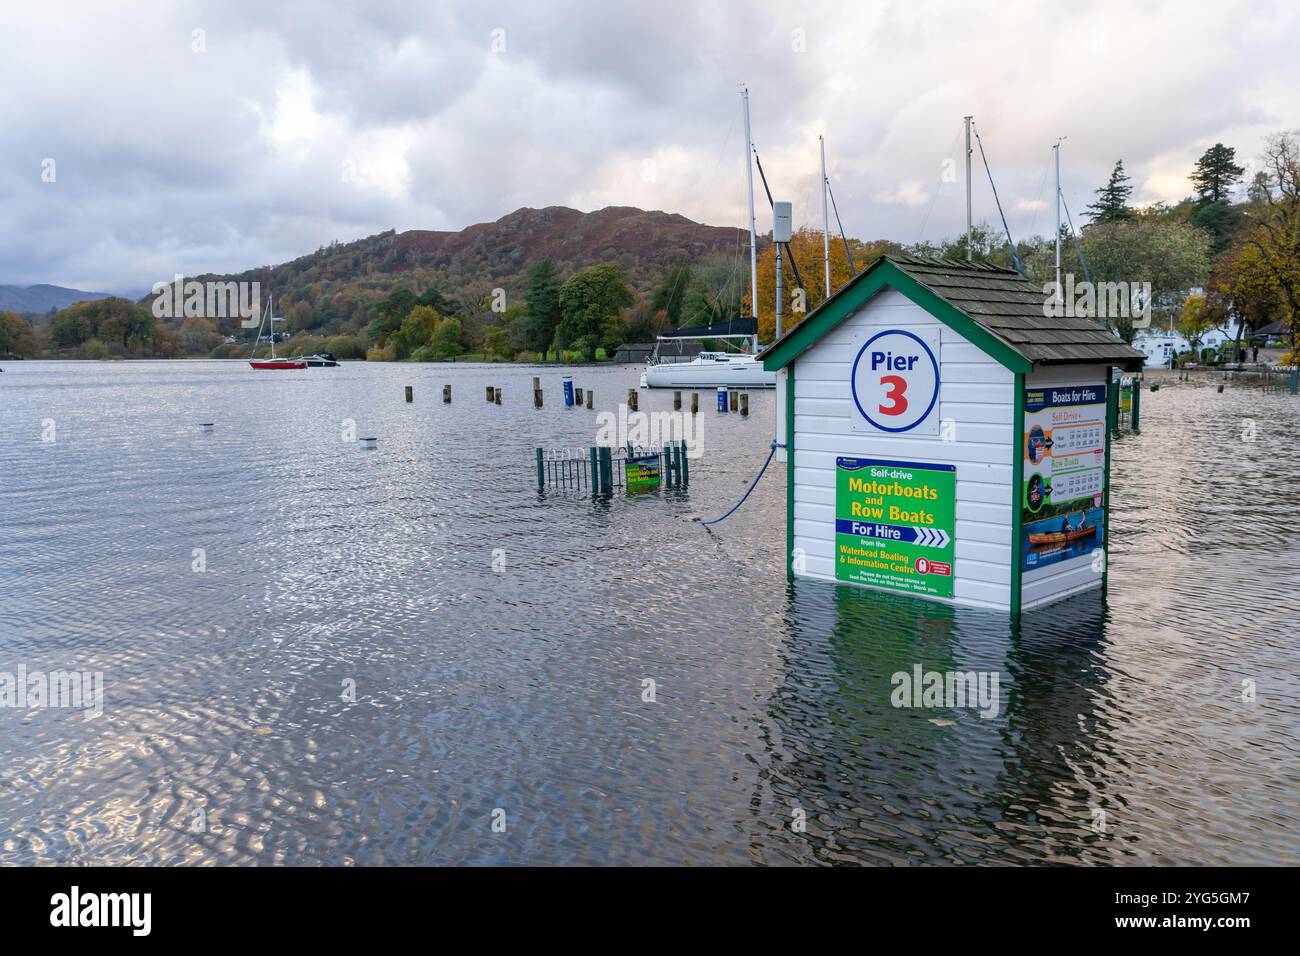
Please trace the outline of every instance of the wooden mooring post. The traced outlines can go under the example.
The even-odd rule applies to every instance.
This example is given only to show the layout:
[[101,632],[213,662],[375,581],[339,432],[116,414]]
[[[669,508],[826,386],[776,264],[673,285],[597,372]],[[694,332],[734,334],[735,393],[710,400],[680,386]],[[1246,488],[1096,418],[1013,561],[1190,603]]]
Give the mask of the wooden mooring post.
[[747,416],[749,411],[749,400],[748,393],[741,393],[740,398],[740,414],[743,416]]
[[698,392],[693,392],[691,396],[691,412],[693,415],[698,413],[699,396]]
[[405,401],[409,403],[413,402],[413,386],[407,385],[404,390],[405,392]]
[[495,404],[500,405],[502,404],[502,392],[501,388],[497,387],[494,390],[494,396],[493,400]]
[[586,389],[586,409],[593,409],[593,391],[590,389]]
[[628,391],[627,406],[630,411],[638,411],[638,394],[636,389],[629,389]]
[[679,389],[674,392],[674,403],[673,401],[674,410],[680,410],[682,405],[682,393]]
[[451,403],[451,383],[447,383],[443,385],[443,403]]
[[494,390],[493,386],[489,385],[486,388],[486,401],[490,403],[494,401]]
[[576,406],[580,408],[583,404],[584,398],[584,390],[581,388],[575,388],[575,398]]
[[534,388],[534,400],[535,408],[539,409],[543,407],[543,391],[539,388]]
[[729,390],[729,408],[731,412],[736,412],[738,408],[739,393],[734,390]]

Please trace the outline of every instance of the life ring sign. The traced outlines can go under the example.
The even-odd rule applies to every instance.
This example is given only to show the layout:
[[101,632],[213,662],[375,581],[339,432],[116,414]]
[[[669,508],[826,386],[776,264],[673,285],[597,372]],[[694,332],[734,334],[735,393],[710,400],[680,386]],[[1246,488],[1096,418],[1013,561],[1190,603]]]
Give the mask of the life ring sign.
[[854,339],[855,356],[852,364],[850,382],[855,411],[851,418],[853,431],[933,435],[939,432],[940,334],[938,329],[884,329],[861,332]]

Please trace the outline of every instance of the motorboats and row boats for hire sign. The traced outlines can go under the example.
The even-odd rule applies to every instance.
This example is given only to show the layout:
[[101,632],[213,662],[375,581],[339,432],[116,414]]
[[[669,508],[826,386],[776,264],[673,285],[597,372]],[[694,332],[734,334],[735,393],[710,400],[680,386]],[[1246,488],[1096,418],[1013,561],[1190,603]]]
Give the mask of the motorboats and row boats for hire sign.
[[[836,510],[835,565],[837,579],[945,599],[953,597],[953,569],[956,469],[950,464],[839,456],[836,460]],[[940,332],[937,328],[887,329],[863,329],[854,336],[850,383],[854,413],[850,418],[852,431],[933,436],[939,434]]]

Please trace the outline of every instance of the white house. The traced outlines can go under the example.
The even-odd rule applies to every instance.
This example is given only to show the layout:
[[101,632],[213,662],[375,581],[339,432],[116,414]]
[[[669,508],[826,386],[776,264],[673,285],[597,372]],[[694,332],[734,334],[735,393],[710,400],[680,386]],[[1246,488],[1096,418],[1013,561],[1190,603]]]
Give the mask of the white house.
[[907,257],[881,257],[760,355],[766,369],[778,371],[778,436],[787,465],[787,550],[791,575],[900,591],[931,599],[1018,612],[1105,583],[1110,429],[1119,390],[1111,384],[1120,369],[1139,369],[1145,356],[1085,318],[1047,317],[1042,289],[1014,272],[985,264]]

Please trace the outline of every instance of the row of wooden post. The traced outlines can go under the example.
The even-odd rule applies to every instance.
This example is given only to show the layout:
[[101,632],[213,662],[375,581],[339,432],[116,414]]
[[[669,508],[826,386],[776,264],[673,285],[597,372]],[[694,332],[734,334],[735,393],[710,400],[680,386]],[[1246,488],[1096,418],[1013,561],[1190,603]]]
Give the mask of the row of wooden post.
[[[729,391],[729,406],[731,411],[739,411],[742,416],[747,416],[749,409],[748,392]],[[592,389],[574,388],[576,405],[580,407],[585,403],[587,409],[593,409],[594,393]],[[486,402],[502,405],[502,390],[498,387],[487,385],[486,390]],[[543,393],[539,377],[533,377],[534,407],[543,408]],[[639,394],[637,389],[629,389],[627,403],[629,411],[638,411]],[[692,392],[691,397],[690,410],[692,414],[697,414],[699,409],[699,392]],[[680,410],[682,406],[682,391],[674,391],[673,410]],[[443,403],[451,403],[451,383],[443,384]],[[405,389],[405,401],[409,403],[413,402],[413,387],[408,385]]]
[[[443,385],[443,403],[451,403],[451,385],[447,383]],[[409,385],[405,387],[405,401],[409,403],[413,402],[413,387]]]
[[[585,396],[586,408],[593,409],[594,391],[590,389],[575,388],[576,403],[581,406]],[[500,387],[488,385],[485,392],[486,402],[502,405],[502,391]],[[538,377],[533,377],[533,384],[534,404],[536,408],[543,408],[543,394]],[[451,403],[451,384],[443,384],[443,403]],[[405,399],[408,403],[413,402],[413,387],[408,385],[405,389]]]

